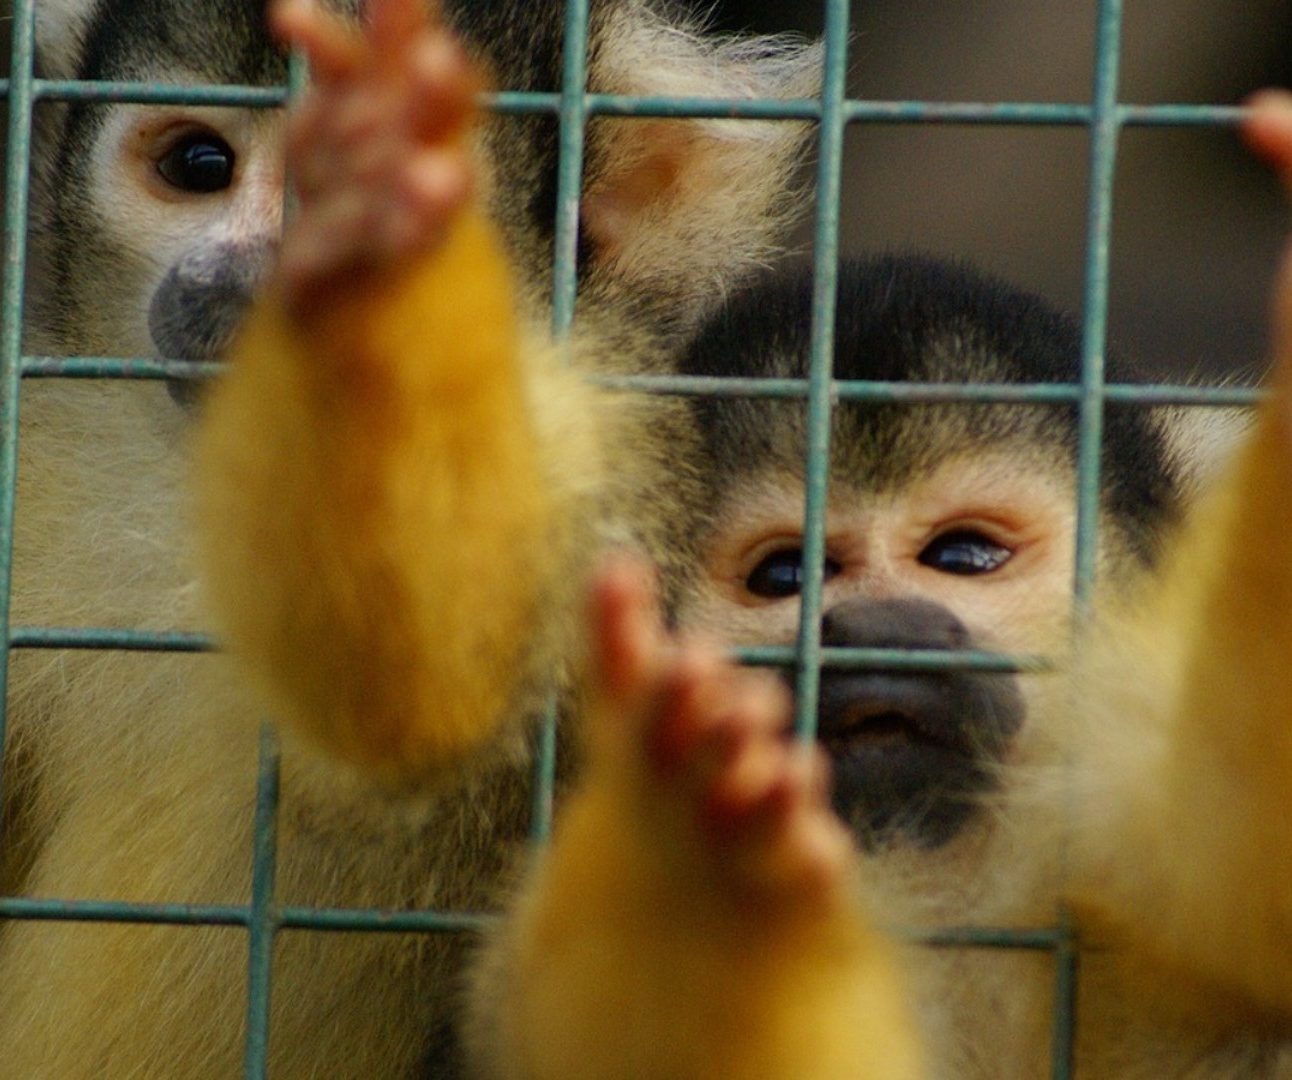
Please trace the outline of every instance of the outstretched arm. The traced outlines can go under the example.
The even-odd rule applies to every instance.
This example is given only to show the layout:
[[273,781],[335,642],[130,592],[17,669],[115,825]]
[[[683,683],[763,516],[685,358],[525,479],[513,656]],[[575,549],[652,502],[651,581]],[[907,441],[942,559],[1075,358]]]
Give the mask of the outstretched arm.
[[[1113,676],[1109,694],[1097,685],[1078,686],[1078,692],[1106,697],[1092,714],[1094,745],[1123,746],[1090,771],[1119,779],[1110,802],[1118,808],[1109,829],[1099,793],[1089,799],[1100,822],[1081,843],[1090,856],[1085,892],[1157,958],[1237,991],[1265,1007],[1292,1012],[1292,969],[1286,959],[1292,936],[1292,250],[1276,285],[1273,312],[1273,397],[1259,409],[1253,431],[1232,467],[1192,516],[1149,605],[1127,629],[1133,647],[1116,646],[1130,657]],[[1275,92],[1256,97],[1244,134],[1292,188],[1292,96]],[[1136,741],[1118,739],[1119,729],[1138,730]]]
[[857,856],[849,835],[829,808],[825,760],[819,749],[792,741],[789,694],[773,675],[732,667],[712,648],[671,638],[661,626],[644,569],[621,561],[605,569],[595,582],[590,622],[593,658],[585,728],[590,749],[584,779],[564,807],[553,839],[503,932],[480,964],[467,1040],[483,1076],[573,1080],[608,1076],[720,1078],[724,1080],[912,1080],[917,1075],[914,1042],[886,941],[866,923],[856,893]]
[[208,585],[220,631],[264,687],[273,710],[315,741],[376,774],[401,779],[430,772],[491,735],[514,695],[544,582],[548,503],[533,420],[526,399],[511,278],[500,244],[475,200],[469,135],[478,80],[457,43],[418,0],[371,0],[362,34],[302,0],[285,0],[271,10],[278,35],[307,53],[315,82],[291,120],[288,163],[299,193],[299,212],[284,236],[280,266],[234,349],[231,366],[206,401],[199,444],[199,523]]

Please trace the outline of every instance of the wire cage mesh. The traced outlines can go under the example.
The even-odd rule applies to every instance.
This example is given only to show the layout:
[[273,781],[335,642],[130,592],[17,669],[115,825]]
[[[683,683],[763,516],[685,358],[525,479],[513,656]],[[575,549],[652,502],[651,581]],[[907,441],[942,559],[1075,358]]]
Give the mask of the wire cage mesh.
[[[745,661],[789,663],[795,668],[798,728],[812,733],[822,664],[918,665],[929,661],[876,650],[822,648],[820,632],[831,409],[838,400],[980,401],[1076,404],[1080,418],[1076,528],[1076,610],[1085,610],[1094,582],[1102,418],[1107,403],[1241,404],[1253,400],[1251,391],[1168,385],[1111,385],[1104,378],[1113,192],[1119,134],[1129,126],[1233,126],[1240,110],[1224,106],[1131,105],[1117,96],[1122,0],[1099,0],[1093,92],[1087,103],[848,100],[846,84],[850,34],[849,0],[825,0],[825,70],[819,97],[796,101],[638,98],[587,93],[588,0],[567,0],[562,87],[551,94],[490,94],[489,106],[503,112],[554,115],[561,125],[552,320],[558,334],[570,326],[577,304],[577,213],[586,126],[591,117],[710,117],[807,120],[816,126],[813,322],[808,380],[741,380],[725,383],[703,378],[627,377],[605,381],[627,388],[670,394],[727,394],[800,399],[807,410],[809,437],[801,630],[793,649],[744,649]],[[964,385],[835,381],[831,373],[844,135],[850,124],[1077,126],[1088,134],[1090,167],[1086,220],[1082,379],[1075,385]],[[0,610],[4,610],[7,648],[0,654],[0,684],[7,682],[10,653],[29,649],[201,651],[212,647],[204,634],[11,624],[9,617],[20,392],[24,379],[205,377],[213,365],[130,357],[23,355],[23,294],[34,108],[39,101],[121,102],[279,108],[289,100],[293,87],[201,86],[53,81],[34,76],[35,0],[13,0],[11,74],[0,86],[8,111],[5,187],[4,289],[0,311]],[[261,739],[251,901],[247,905],[138,904],[58,898],[0,897],[0,918],[239,927],[247,936],[246,1078],[266,1076],[274,935],[294,929],[447,932],[476,930],[488,916],[473,912],[310,909],[277,903],[274,883],[278,759],[273,731],[267,725]],[[950,927],[921,937],[928,946],[1044,950],[1053,956],[1055,987],[1051,1071],[1056,1080],[1072,1076],[1078,949],[1069,917],[1058,910],[1050,928]],[[550,824],[555,767],[555,724],[550,721],[542,740],[535,786],[534,833],[544,837]],[[932,661],[1012,672],[1035,666],[1035,658],[953,654]]]

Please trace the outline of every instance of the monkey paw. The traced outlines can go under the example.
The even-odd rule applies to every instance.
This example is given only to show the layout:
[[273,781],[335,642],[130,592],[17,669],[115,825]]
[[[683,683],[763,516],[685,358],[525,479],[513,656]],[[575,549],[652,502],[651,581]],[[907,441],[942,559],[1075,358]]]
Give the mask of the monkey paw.
[[627,812],[648,832],[645,843],[682,885],[725,893],[743,907],[752,903],[805,913],[846,895],[856,859],[850,836],[828,806],[828,763],[818,747],[795,741],[789,731],[791,700],[782,682],[770,673],[734,666],[714,647],[674,639],[660,623],[648,575],[634,563],[622,560],[605,568],[594,583],[592,619],[596,654],[592,681],[594,702],[589,717],[592,768],[628,792]]
[[469,197],[474,174],[465,132],[473,115],[479,79],[455,37],[426,10],[425,0],[370,0],[362,33],[321,8],[312,0],[280,0],[271,9],[272,28],[282,41],[301,50],[310,62],[313,82],[289,120],[287,159],[299,197],[299,213],[284,235],[278,276],[289,308],[306,310],[323,289],[355,271],[384,266],[435,247]]

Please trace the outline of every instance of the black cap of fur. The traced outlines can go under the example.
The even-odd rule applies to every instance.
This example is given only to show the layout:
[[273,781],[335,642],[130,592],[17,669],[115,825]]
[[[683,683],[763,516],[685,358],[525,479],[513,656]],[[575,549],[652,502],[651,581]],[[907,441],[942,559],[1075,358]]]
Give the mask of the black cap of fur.
[[[1081,376],[1081,329],[1077,322],[1040,299],[962,265],[913,256],[884,256],[840,265],[833,375],[838,379],[892,382],[1078,383]],[[837,406],[832,423],[833,474],[865,490],[895,489],[951,454],[1007,446],[1042,468],[1072,471],[1079,436],[1076,406],[976,404],[911,405],[850,401]],[[812,283],[811,272],[804,267],[774,274],[733,297],[703,328],[681,363],[683,374],[740,377],[806,377],[809,363]],[[1160,421],[1150,409],[1110,405],[1105,411],[1101,481],[1103,506],[1140,558],[1151,560],[1161,528],[1175,515],[1178,493]],[[697,398],[692,405],[714,467],[707,472],[718,484],[770,467],[801,472],[805,442],[804,403],[730,398]],[[1107,359],[1108,381],[1135,381],[1134,372],[1117,357]]]

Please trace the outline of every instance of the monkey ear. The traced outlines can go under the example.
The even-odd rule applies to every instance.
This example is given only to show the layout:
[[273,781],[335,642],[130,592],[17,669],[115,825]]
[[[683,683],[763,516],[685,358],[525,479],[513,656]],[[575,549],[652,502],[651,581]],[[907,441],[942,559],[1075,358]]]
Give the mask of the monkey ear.
[[[589,127],[588,172],[581,211],[582,233],[591,260],[590,281],[637,295],[657,295],[692,315],[769,257],[804,200],[792,183],[812,126],[800,122],[723,120],[601,119]],[[591,89],[619,94],[753,99],[811,97],[819,92],[822,57],[821,45],[790,37],[719,37],[668,24],[634,6],[633,17],[609,18],[604,45],[592,59]]]
[[36,32],[37,54],[41,75],[52,78],[74,78],[83,52],[85,34],[96,6],[96,0],[41,0],[36,6]]

